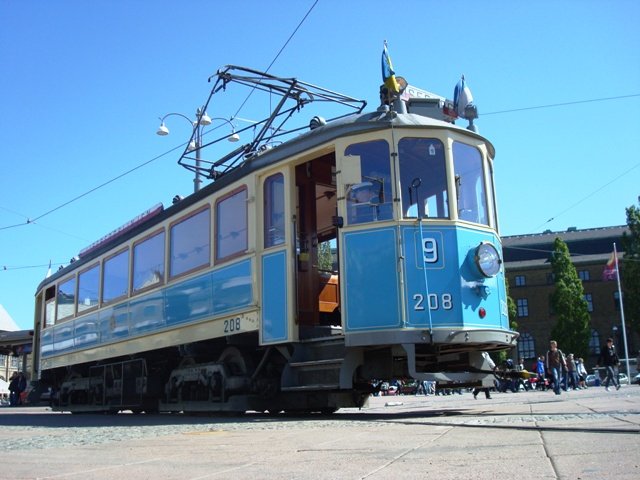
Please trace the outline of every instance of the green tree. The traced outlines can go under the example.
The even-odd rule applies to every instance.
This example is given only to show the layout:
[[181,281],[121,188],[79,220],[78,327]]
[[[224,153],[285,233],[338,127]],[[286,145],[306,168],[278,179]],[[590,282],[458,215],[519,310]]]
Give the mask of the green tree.
[[621,279],[624,292],[623,301],[625,312],[625,322],[631,330],[640,333],[640,209],[633,206],[626,209],[627,219],[627,224],[631,233],[624,233],[622,240],[622,249],[624,252],[624,257],[620,263]]
[[517,318],[517,307],[515,302],[510,295],[509,290],[509,284],[510,283],[506,282],[507,306],[508,310],[509,328],[514,331],[517,331],[519,326],[516,320]]
[[573,353],[578,356],[587,356],[590,336],[590,317],[586,300],[584,298],[584,290],[575,268],[571,261],[568,246],[559,238],[555,238],[554,249],[551,260],[552,270],[554,275],[555,289],[551,300],[557,319],[556,323],[551,332],[553,339],[557,340],[561,349],[566,353]]
[[318,267],[320,270],[333,271],[333,256],[330,242],[326,241],[319,244],[318,249]]
[[[517,308],[515,302],[509,293],[509,283],[507,280],[505,283],[507,298],[507,303],[509,324],[509,328],[514,331],[518,331],[518,323],[516,322],[517,316]],[[492,356],[497,360],[496,363],[497,365],[501,365],[506,359],[512,357],[512,350],[503,350]]]

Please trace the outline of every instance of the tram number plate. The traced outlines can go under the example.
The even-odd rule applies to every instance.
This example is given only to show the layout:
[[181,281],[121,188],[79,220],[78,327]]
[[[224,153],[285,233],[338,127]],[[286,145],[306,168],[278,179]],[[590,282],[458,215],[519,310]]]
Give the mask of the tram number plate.
[[235,318],[231,318],[231,319],[224,320],[224,333],[231,333],[236,332],[241,330],[241,320],[240,316]]
[[445,310],[449,310],[453,308],[452,294],[444,293],[440,295],[434,294],[425,295],[421,294],[413,294],[414,306],[414,311],[424,311],[426,308],[427,303],[430,310],[437,310],[441,308]]
[[434,263],[438,262],[439,257],[438,250],[438,246],[437,242],[435,238],[431,238],[425,237],[422,241],[423,259],[425,263]]

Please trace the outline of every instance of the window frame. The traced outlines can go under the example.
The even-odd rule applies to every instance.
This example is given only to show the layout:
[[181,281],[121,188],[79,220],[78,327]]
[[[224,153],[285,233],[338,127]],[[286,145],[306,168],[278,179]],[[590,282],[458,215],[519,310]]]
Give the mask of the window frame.
[[[131,246],[131,257],[130,261],[131,263],[130,284],[129,288],[130,296],[138,295],[163,285],[166,283],[168,264],[167,257],[168,259],[167,250],[167,237],[168,237],[166,229],[163,227],[154,231],[135,241]],[[162,258],[163,264],[163,269],[162,276],[159,282],[139,289],[134,289],[135,263],[135,248],[141,244],[160,234],[164,234]]]
[[[130,289],[129,287],[131,275],[131,253],[128,245],[114,252],[102,260],[101,277],[100,306],[104,306],[113,304],[124,299],[129,298],[130,294]],[[129,252],[129,257],[127,261],[127,293],[106,301],[104,300],[105,282],[105,264],[110,260],[125,252],[125,251]]]
[[[518,340],[517,348],[518,356],[526,359],[537,358],[535,346],[535,339],[530,333],[526,332],[521,332],[520,338]],[[526,355],[524,351],[525,349],[526,344]]]
[[[516,298],[517,316],[519,318],[528,318],[529,316],[528,298],[518,298],[517,300]],[[522,315],[521,313],[522,310]]]
[[[214,210],[213,235],[214,242],[213,253],[213,260],[215,265],[221,264],[245,255],[249,249],[249,208],[248,204],[249,194],[249,190],[247,185],[243,184],[216,199],[214,206]],[[218,257],[219,247],[218,237],[219,221],[218,209],[221,203],[243,191],[245,192],[245,224],[245,242],[246,246],[244,250],[237,251],[231,254],[222,257]]]
[[[76,308],[75,306],[76,315],[83,315],[97,309],[101,307],[102,293],[102,266],[101,262],[95,262],[95,263],[77,272],[77,279]],[[82,275],[96,267],[98,268],[98,283],[97,300],[96,304],[81,311],[80,310],[80,301],[79,297],[80,291],[80,280]]]
[[[490,195],[487,187],[488,165],[483,150],[476,144],[471,144],[461,140],[456,139],[452,139],[450,148],[452,173],[451,173],[454,185],[454,191],[452,192],[452,198],[454,207],[455,219],[459,221],[467,222],[486,227],[497,229],[493,223],[492,215],[495,209],[494,197]],[[476,151],[479,155],[480,165],[481,171],[477,178],[482,181],[482,196],[484,211],[485,222],[480,221],[480,205],[475,204],[475,212],[478,216],[478,221],[465,219],[460,217],[460,208],[459,187],[457,184],[457,166],[456,159],[460,157],[455,153],[456,145],[467,147]],[[478,194],[474,186],[475,200],[479,199]],[[493,178],[491,178],[491,183],[493,188]]]
[[[266,177],[263,181],[263,207],[262,211],[263,215],[263,246],[264,250],[282,246],[287,243],[286,240],[286,203],[285,176],[283,172],[276,172]],[[283,217],[282,226],[282,241],[278,243],[268,242],[269,236],[269,229],[275,227],[271,220],[274,212],[272,199],[274,190],[273,188],[274,180],[279,176],[282,181],[282,202],[283,208],[282,213]]]
[[[450,190],[450,170],[449,149],[448,140],[437,135],[423,136],[415,136],[405,135],[397,141],[397,183],[401,191],[397,194],[400,212],[400,220],[416,221],[420,212],[422,219],[426,221],[448,221],[453,220],[452,212],[451,208],[452,194]],[[411,158],[407,159],[401,155],[402,146],[403,142],[413,140],[431,141],[430,147],[435,145],[435,141],[439,143],[439,147],[433,147],[442,149],[442,158],[437,160],[442,171],[437,173],[444,174],[444,183],[439,187],[443,188],[435,194],[436,198],[436,205],[440,202],[442,207],[444,216],[432,216],[424,212],[427,202],[419,207],[420,200],[427,201],[434,196],[426,196],[421,198],[417,198],[415,204],[410,203],[409,198],[405,197],[405,192],[406,182],[403,181],[403,165],[406,161],[407,165]],[[409,215],[410,210],[416,205],[416,215]],[[433,165],[427,165],[426,171],[434,171]],[[444,194],[444,198],[437,200],[439,194]],[[405,198],[409,205],[405,209]]]
[[514,287],[522,287],[526,286],[526,275],[515,275],[514,278]]
[[[211,251],[212,241],[211,234],[212,214],[210,205],[207,203],[170,223],[167,230],[168,232],[168,238],[165,240],[169,243],[165,253],[166,257],[165,265],[166,270],[165,275],[167,279],[167,282],[180,278],[198,271],[208,268],[212,265],[212,258]],[[208,258],[208,262],[176,274],[172,274],[172,242],[173,235],[172,230],[175,226],[186,221],[191,218],[203,212],[204,211],[208,211],[209,226],[207,230],[209,237]]]
[[579,270],[578,272],[578,276],[580,280],[584,282],[592,280],[590,278],[590,271],[585,269],[583,270]]
[[594,309],[593,299],[593,295],[594,294],[585,292],[583,297],[587,304],[587,310],[589,313],[593,313]]
[[[55,319],[53,325],[57,324],[59,322],[63,322],[73,318],[76,316],[77,295],[78,283],[77,276],[77,272],[74,272],[73,274],[60,281],[56,283],[55,298]],[[73,304],[72,313],[63,317],[59,317],[59,312],[60,286],[72,280],[75,282],[74,289],[74,300]]]

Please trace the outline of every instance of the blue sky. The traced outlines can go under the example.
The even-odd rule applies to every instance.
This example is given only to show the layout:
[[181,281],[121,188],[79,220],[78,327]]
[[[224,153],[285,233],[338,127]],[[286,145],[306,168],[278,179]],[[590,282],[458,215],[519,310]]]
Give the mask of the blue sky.
[[[160,156],[188,139],[190,126],[178,117],[169,118],[170,137],[155,136],[159,116],[175,111],[192,117],[209,93],[208,77],[226,63],[266,70],[306,14],[312,10],[270,69],[273,74],[293,77],[368,101],[368,110],[377,108],[382,43],[386,38],[395,70],[412,84],[451,98],[456,83],[463,72],[481,113],[477,125],[496,148],[496,184],[502,235],[510,235],[625,224],[625,208],[637,203],[640,192],[640,155],[635,147],[640,137],[640,34],[637,29],[640,1],[445,1],[307,0],[272,2],[249,0],[235,2],[142,0],[134,1],[0,1],[0,162],[0,302],[21,328],[32,328],[34,292],[52,260],[55,269],[94,241],[159,202],[169,205],[173,196],[192,192],[192,174],[176,164],[180,151]],[[210,116],[230,118],[241,102],[221,101],[208,110]],[[145,166],[47,215],[41,215],[158,156]],[[246,106],[237,116],[254,119],[269,109],[268,104]],[[624,96],[628,98],[518,111],[510,110]]]

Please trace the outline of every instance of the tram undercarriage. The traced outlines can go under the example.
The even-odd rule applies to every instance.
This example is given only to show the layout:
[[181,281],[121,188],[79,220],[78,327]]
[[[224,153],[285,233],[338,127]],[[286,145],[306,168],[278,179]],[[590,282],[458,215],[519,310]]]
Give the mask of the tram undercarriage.
[[[59,377],[66,376],[62,382],[49,381],[54,388],[52,407],[60,411],[114,413],[127,410],[137,413],[169,412],[173,413],[220,412],[238,414],[246,411],[312,413],[332,413],[340,408],[364,406],[373,390],[374,381],[413,377],[418,380],[437,380],[441,386],[479,386],[492,380],[480,354],[473,350],[453,351],[445,345],[381,345],[377,347],[346,347],[342,336],[315,339],[281,346],[273,346],[258,350],[245,344],[223,346],[219,343],[207,342],[153,352],[139,358],[129,358],[103,364],[77,366],[67,372],[57,371]],[[203,351],[217,351],[221,351],[214,361],[201,355]]]

